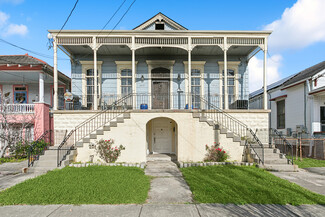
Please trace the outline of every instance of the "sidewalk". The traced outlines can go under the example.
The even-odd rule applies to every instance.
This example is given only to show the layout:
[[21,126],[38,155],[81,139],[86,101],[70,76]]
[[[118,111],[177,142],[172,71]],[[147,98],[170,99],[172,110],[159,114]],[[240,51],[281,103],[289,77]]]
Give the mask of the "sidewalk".
[[100,217],[104,216],[111,217],[121,216],[134,217],[177,217],[188,217],[229,216],[286,216],[313,216],[320,217],[324,216],[325,210],[325,206],[317,205],[303,205],[299,206],[283,205],[259,205],[255,204],[249,205],[237,205],[229,204],[225,205],[221,204],[192,204],[162,205],[147,204],[143,205],[81,205],[77,206],[71,205],[50,205],[42,206],[38,205],[32,206],[28,205],[24,206],[8,206],[0,207],[0,212],[2,217],[13,217],[11,216],[22,217],[32,216],[43,217],[47,216],[52,217],[65,217],[76,216],[80,217],[93,216]]
[[[313,192],[320,194],[325,195],[325,175],[323,175],[319,174],[325,169],[316,169],[309,168],[307,169],[299,169],[299,172],[270,172],[273,174],[281,178],[297,184]],[[318,173],[314,172],[311,172],[315,170]],[[309,169],[313,170],[309,172]],[[324,215],[325,217],[325,212]]]

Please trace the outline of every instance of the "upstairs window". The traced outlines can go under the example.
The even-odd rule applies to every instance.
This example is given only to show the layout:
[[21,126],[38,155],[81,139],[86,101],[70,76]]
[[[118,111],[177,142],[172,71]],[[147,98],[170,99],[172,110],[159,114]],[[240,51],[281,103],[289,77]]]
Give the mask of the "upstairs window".
[[14,89],[14,102],[17,103],[27,103],[27,87],[25,86],[15,86]]
[[164,30],[165,25],[163,24],[165,23],[158,22],[160,23],[156,23],[155,26],[155,30]]
[[125,69],[121,70],[121,92],[122,96],[125,96],[132,93],[132,70],[130,69]]

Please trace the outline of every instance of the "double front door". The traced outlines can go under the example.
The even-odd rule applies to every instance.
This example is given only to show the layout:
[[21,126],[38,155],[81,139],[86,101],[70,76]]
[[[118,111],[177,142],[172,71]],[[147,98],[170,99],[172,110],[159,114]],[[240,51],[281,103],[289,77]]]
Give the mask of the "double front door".
[[152,83],[152,109],[169,109],[170,98],[169,89],[169,81],[167,80],[156,80],[158,81],[153,80]]

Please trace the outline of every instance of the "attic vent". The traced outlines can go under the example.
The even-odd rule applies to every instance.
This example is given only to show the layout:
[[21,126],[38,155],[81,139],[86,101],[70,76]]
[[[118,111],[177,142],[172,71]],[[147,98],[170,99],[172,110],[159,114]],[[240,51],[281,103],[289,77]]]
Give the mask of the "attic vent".
[[164,25],[165,27],[164,22],[156,22],[155,25],[155,30],[164,30]]

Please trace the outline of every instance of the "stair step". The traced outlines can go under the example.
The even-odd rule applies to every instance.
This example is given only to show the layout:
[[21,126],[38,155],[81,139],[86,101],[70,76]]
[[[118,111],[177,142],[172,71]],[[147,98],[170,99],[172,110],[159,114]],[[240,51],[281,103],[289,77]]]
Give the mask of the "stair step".
[[131,114],[128,112],[127,112],[123,114],[124,119],[130,119],[131,118]]
[[109,126],[112,127],[117,127],[117,121],[110,121]]
[[104,125],[103,128],[104,131],[110,131],[110,125],[108,124],[109,125]]
[[220,132],[221,134],[225,134],[229,131],[228,130],[224,128],[220,128]]
[[205,122],[207,122],[209,126],[214,126],[214,121],[212,120],[208,120]]
[[207,117],[203,116],[202,115],[199,119],[200,122],[207,122]]
[[258,165],[258,167],[263,168],[270,171],[289,172],[296,172],[298,171],[298,167],[297,165],[285,164],[265,164],[263,165]]
[[84,143],[85,142],[77,142],[76,145],[76,147],[83,147]]
[[198,112],[193,112],[192,114],[193,118],[198,118],[202,115]]
[[94,132],[89,135],[90,139],[97,139],[97,134]]
[[124,118],[122,117],[117,117],[116,120],[117,123],[124,123]]
[[96,132],[97,135],[104,135],[104,130],[102,126],[101,128],[97,129]]
[[233,138],[234,137],[234,133],[230,132],[227,132],[226,137],[229,138]]

